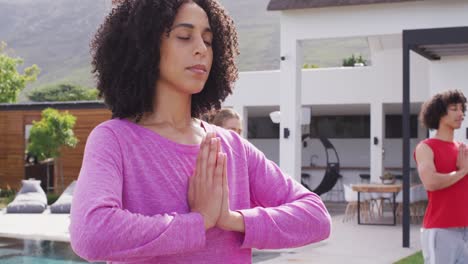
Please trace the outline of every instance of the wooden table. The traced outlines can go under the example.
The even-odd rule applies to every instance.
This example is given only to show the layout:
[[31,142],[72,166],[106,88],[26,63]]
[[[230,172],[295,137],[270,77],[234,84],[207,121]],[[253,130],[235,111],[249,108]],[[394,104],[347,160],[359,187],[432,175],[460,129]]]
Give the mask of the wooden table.
[[[357,214],[358,220],[358,224],[369,225],[396,225],[396,194],[401,191],[403,185],[399,184],[356,184],[352,185],[352,189],[358,193],[358,199],[357,204],[358,210]],[[360,216],[360,196],[361,192],[372,193],[393,193],[393,204],[392,208],[393,216],[393,224],[379,223],[361,223]]]

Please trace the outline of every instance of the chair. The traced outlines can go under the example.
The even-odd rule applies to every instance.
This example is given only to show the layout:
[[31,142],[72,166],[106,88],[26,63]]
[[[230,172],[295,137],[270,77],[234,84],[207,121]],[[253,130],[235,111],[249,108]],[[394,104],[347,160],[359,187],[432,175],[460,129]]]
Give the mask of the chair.
[[[410,188],[410,217],[411,223],[420,223],[424,216],[427,205],[427,193],[422,184],[418,185],[412,186]],[[403,193],[402,191],[397,195],[396,200],[397,205],[396,214],[400,217],[396,218],[401,221],[403,206]]]
[[20,190],[12,202],[7,205],[6,213],[43,213],[47,206],[47,198],[44,190],[40,187],[41,181],[37,180],[29,179],[27,180],[22,180],[22,186]]
[[321,189],[319,187],[326,185],[331,186],[331,189],[327,192],[325,194],[325,200],[330,201],[343,201],[344,199],[343,181],[343,177],[338,171],[339,168],[335,168],[337,167],[333,165],[329,165],[331,166],[327,169],[325,176],[329,180],[326,180],[322,181],[320,185],[316,189],[317,191]]
[[359,174],[359,176],[361,179],[361,183],[370,183],[370,174]]
[[69,185],[57,200],[55,203],[50,206],[50,209],[51,213],[61,214],[66,214],[70,213],[71,206],[72,202],[72,198],[76,183],[76,180]]
[[383,210],[386,202],[392,206],[393,206],[393,193],[370,193],[371,199],[370,204],[371,202],[371,210],[373,210],[375,206],[376,207],[378,216],[382,216],[383,214]]
[[[345,211],[345,215],[343,218],[343,222],[345,222],[351,219],[356,215],[357,209],[357,204],[358,196],[357,198],[358,193],[352,190],[352,187],[348,185],[343,185],[344,193],[344,197],[347,204]],[[360,204],[361,210],[361,217],[365,219],[366,219],[367,222],[370,218],[373,218],[373,214],[370,210],[370,198],[369,194],[365,193],[361,193],[361,206]]]

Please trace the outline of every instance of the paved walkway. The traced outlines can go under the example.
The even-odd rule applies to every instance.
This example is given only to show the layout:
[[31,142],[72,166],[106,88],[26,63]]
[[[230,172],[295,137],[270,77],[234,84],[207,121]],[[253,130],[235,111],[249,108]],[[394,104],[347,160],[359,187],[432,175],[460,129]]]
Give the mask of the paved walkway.
[[[254,251],[253,263],[265,264],[288,263],[311,263],[332,264],[336,263],[361,264],[391,263],[404,257],[412,254],[420,249],[419,238],[419,225],[411,225],[411,248],[402,248],[402,225],[392,226],[371,226],[357,225],[356,220],[342,223],[342,215],[336,213],[333,217],[333,225],[331,237],[327,240],[316,244],[294,249],[263,251]],[[0,237],[7,237],[31,239],[40,239],[64,241],[68,241],[69,237],[68,231],[69,215],[50,214],[48,210],[42,214],[6,214],[4,209],[0,213]]]
[[4,237],[28,239],[36,239],[47,240],[64,241],[68,242],[69,238],[68,227],[70,222],[68,214],[51,214],[48,208],[43,214],[6,214],[5,209],[0,211],[0,237]]
[[379,226],[357,225],[357,221],[342,222],[342,215],[332,217],[333,222],[332,233],[328,240],[315,244],[295,249],[287,250],[253,252],[261,256],[256,263],[266,264],[289,263],[308,263],[339,264],[343,263],[350,264],[381,264],[393,263],[398,260],[414,253],[420,250],[419,232],[420,226],[416,225],[412,225],[410,231],[410,248],[402,248],[402,226]]

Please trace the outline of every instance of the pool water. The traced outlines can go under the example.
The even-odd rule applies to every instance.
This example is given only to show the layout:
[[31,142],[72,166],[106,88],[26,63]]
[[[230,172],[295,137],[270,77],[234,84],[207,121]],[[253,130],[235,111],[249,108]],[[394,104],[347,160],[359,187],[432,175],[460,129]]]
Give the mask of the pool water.
[[[6,238],[0,238],[0,264],[76,264],[89,263],[78,256],[74,253],[69,243],[56,241],[38,240],[26,240]],[[281,254],[277,252],[269,252],[253,251],[252,263],[260,262],[279,257]],[[94,262],[97,263],[104,263],[102,262]]]
[[3,264],[68,264],[89,263],[82,259],[75,254],[71,248],[70,244],[65,242],[38,240],[25,240],[5,238],[0,238],[0,263]]

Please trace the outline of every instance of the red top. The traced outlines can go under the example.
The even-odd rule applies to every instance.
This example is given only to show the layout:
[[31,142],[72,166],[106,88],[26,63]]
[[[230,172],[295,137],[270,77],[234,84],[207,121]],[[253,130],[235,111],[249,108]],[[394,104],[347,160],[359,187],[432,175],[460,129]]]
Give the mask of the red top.
[[[424,228],[440,228],[463,227],[468,227],[468,178],[466,176],[454,184],[448,187],[434,191],[427,191],[428,195],[428,206],[425,215],[423,225]],[[456,164],[458,153],[458,149],[459,143],[445,141],[434,138],[423,140],[422,142],[428,145],[433,150],[435,168],[438,173],[446,174],[457,170]]]

